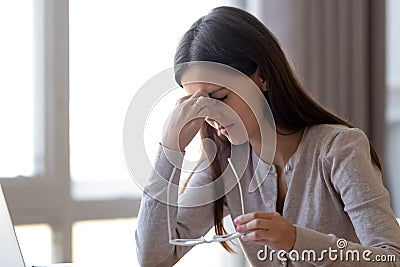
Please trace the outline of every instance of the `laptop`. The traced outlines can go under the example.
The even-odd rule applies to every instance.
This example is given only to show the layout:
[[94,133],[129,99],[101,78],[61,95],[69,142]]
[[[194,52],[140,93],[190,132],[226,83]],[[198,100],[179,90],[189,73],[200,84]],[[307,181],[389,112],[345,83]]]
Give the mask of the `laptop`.
[[0,183],[0,266],[5,267],[57,267],[71,267],[74,265],[68,264],[62,264],[40,265],[26,265],[23,258],[18,242],[13,224],[10,215],[4,195]]

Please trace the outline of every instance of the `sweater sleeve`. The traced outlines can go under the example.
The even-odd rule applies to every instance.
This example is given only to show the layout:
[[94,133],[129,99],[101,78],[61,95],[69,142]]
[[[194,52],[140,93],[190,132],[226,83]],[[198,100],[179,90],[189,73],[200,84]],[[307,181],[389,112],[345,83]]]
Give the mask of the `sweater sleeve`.
[[389,194],[383,184],[381,173],[371,159],[368,138],[360,129],[350,128],[340,131],[327,146],[323,156],[324,166],[330,175],[331,183],[342,200],[344,208],[352,223],[360,243],[351,242],[331,234],[325,234],[301,227],[296,225],[296,242],[293,250],[298,251],[301,257],[302,251],[309,251],[303,255],[309,256],[308,252],[312,250],[317,255],[317,259],[308,257],[301,259],[317,266],[383,266],[400,266],[400,228],[391,208]]
[[[173,173],[174,167],[171,163],[170,157],[166,155],[167,149],[160,146],[156,159],[154,170],[145,188],[142,196],[141,205],[138,218],[138,226],[135,234],[136,238],[138,260],[141,267],[152,266],[172,266],[189,251],[193,247],[183,246],[177,246],[169,244],[167,224],[167,204],[163,201],[157,199],[163,199],[159,194],[156,200],[153,196],[158,193],[153,190],[163,191],[166,190],[166,182]],[[213,202],[205,205],[193,207],[183,207],[186,191],[179,198],[179,208],[174,205],[170,205],[170,218],[172,234],[172,238],[197,238],[206,234],[212,228],[214,221],[214,206]],[[208,174],[207,169],[203,171],[194,173],[191,179],[191,184],[203,184],[208,182],[211,178]],[[177,167],[175,173],[170,182],[175,185],[179,185],[180,171]],[[171,189],[171,199],[177,199],[178,193],[175,186],[175,190]],[[174,165],[179,164],[179,160],[175,159]]]

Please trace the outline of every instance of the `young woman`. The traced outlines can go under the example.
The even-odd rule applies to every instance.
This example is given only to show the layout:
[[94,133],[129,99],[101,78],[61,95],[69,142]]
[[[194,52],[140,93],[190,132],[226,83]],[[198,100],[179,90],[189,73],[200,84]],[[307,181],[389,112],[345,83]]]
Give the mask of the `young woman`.
[[[291,69],[277,40],[269,30],[251,14],[233,7],[218,7],[195,22],[184,35],[177,49],[175,59],[177,83],[187,92],[187,96],[181,99],[166,126],[155,166],[148,188],[159,186],[158,179],[169,179],[172,184],[178,184],[180,172],[168,159],[165,151],[182,152],[199,130],[202,137],[211,139],[216,145],[216,156],[204,170],[194,172],[187,183],[188,188],[211,183],[222,175],[238,176],[239,183],[225,195],[209,203],[196,207],[171,207],[143,193],[136,238],[138,256],[141,266],[173,266],[194,245],[202,242],[191,240],[207,233],[213,225],[218,236],[226,234],[223,224],[224,216],[231,214],[243,250],[253,266],[350,266],[377,266],[376,260],[386,259],[385,266],[400,266],[400,229],[390,206],[389,195],[382,182],[381,167],[377,154],[364,133],[328,111],[309,97]],[[262,98],[269,104],[276,126],[276,150],[271,163],[263,154],[262,135],[264,130],[252,114],[252,103],[245,102],[236,92],[217,84],[202,82],[184,83],[185,76],[193,71],[190,63],[195,61],[215,62],[229,66],[248,76],[258,88]],[[252,153],[242,160],[258,164],[258,173],[266,177],[253,192],[248,190],[255,171],[254,164],[248,164],[242,175],[238,175],[228,158],[233,146],[249,146]],[[239,126],[230,114],[216,111],[216,105],[221,102],[237,115],[243,124]],[[245,128],[247,139],[237,139],[234,129]],[[227,237],[218,239],[228,252],[232,250]],[[184,126],[179,125],[189,117],[195,118]],[[189,192],[184,191],[180,197],[184,199]],[[243,198],[244,214],[242,208],[240,194]],[[169,234],[167,224],[171,230]]]

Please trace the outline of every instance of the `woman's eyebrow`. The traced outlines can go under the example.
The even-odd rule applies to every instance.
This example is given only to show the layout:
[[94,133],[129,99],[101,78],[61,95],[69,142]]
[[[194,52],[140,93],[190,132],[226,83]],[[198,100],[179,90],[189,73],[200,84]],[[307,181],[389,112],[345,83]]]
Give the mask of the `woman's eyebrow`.
[[221,90],[226,89],[225,87],[220,87],[222,88],[219,88],[209,93],[210,96],[215,93]]

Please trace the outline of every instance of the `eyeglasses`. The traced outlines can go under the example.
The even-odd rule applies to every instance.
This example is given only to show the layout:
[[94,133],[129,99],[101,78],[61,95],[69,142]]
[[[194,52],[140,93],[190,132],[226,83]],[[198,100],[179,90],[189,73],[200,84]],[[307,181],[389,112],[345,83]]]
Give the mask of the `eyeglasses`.
[[[199,244],[217,242],[223,242],[232,240],[240,237],[244,234],[236,232],[224,235],[214,235],[212,239],[207,239],[203,236],[193,239],[172,239],[171,225],[170,218],[170,207],[169,203],[170,197],[169,198],[170,191],[171,181],[174,176],[176,171],[176,167],[174,167],[172,174],[171,174],[167,188],[167,221],[168,225],[169,243],[173,245],[182,246],[194,246]],[[234,167],[230,158],[228,158],[228,162],[232,170],[237,181],[238,186],[240,195],[242,213],[244,216],[244,203],[242,190],[238,175]]]

